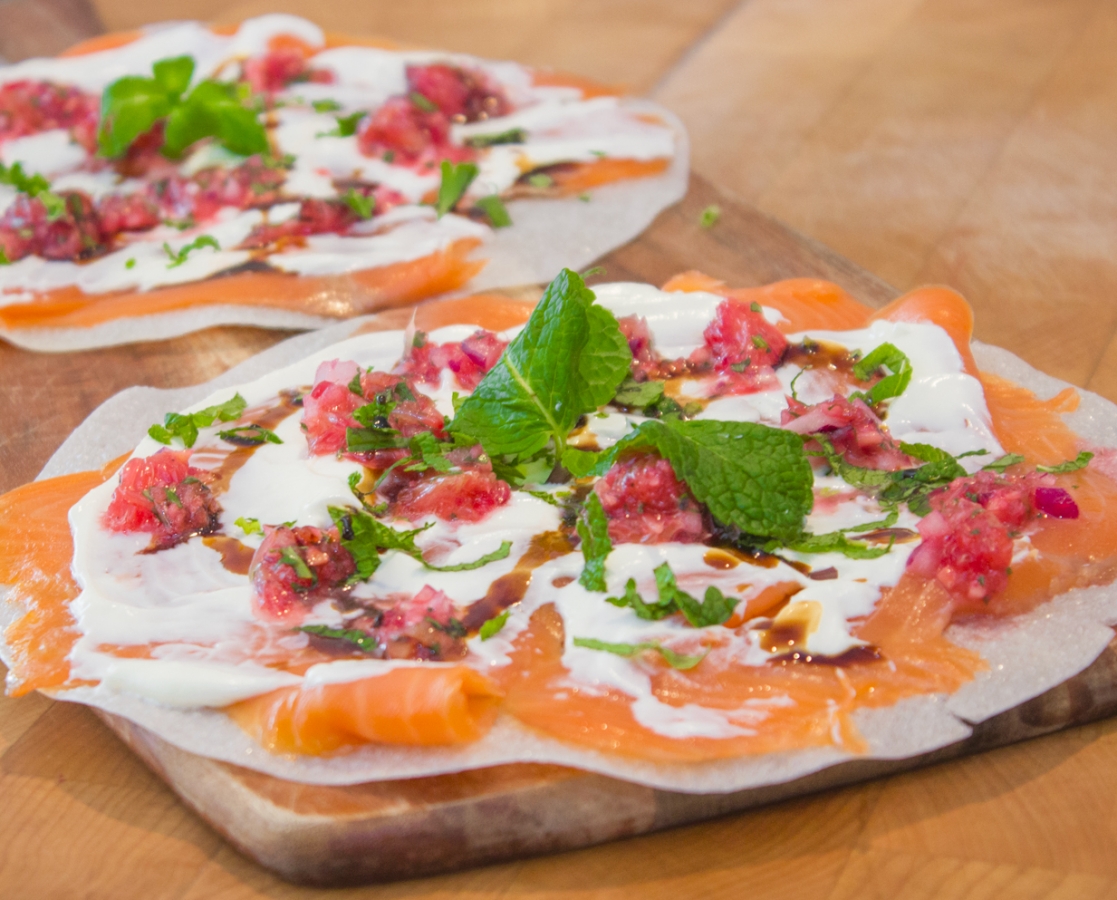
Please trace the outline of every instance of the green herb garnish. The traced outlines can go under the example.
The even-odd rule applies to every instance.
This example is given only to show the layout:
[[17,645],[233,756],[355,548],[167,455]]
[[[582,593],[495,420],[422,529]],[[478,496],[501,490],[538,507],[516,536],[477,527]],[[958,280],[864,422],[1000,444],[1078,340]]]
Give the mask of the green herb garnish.
[[231,429],[219,431],[218,437],[231,443],[243,445],[261,445],[265,443],[282,444],[283,442],[273,431],[257,424],[250,424]]
[[510,612],[506,609],[505,611],[483,623],[479,630],[479,635],[482,641],[490,639],[501,631],[509,618]]
[[464,162],[455,165],[444,159],[441,164],[441,180],[435,207],[439,218],[452,210],[464,194],[479,172],[479,168],[475,164]]
[[163,425],[152,425],[148,431],[149,436],[161,443],[169,445],[175,437],[181,439],[186,447],[192,447],[197,439],[200,428],[212,425],[216,421],[227,422],[237,420],[245,410],[247,403],[238,392],[234,397],[225,403],[209,407],[194,413],[167,413]]
[[662,657],[672,668],[684,671],[693,668],[703,660],[706,654],[688,655],[675,652],[657,642],[643,642],[638,644],[612,643],[590,638],[574,637],[573,644],[578,647],[611,653],[627,658],[631,658],[647,651],[653,651],[659,653]]
[[202,80],[186,95],[196,64],[191,56],[181,56],[154,62],[151,77],[125,76],[109,84],[103,91],[98,139],[101,155],[112,158],[122,157],[138,136],[148,132],[159,120],[166,120],[163,154],[178,157],[188,146],[206,137],[212,137],[233,153],[245,156],[267,152],[269,147],[266,133],[249,98],[238,85],[210,80]]
[[[65,199],[51,191],[49,182],[41,174],[27,175],[20,162],[15,162],[10,167],[0,162],[0,184],[5,184],[30,197],[39,199],[43,204],[47,212],[49,221],[55,221],[65,213]],[[5,264],[11,263],[4,254]],[[0,253],[4,252],[0,247]]]
[[496,145],[522,143],[527,139],[527,132],[521,128],[514,128],[498,133],[473,135],[465,138],[464,143],[468,146],[480,149]]
[[166,241],[163,246],[164,251],[171,261],[167,265],[168,270],[183,265],[191,253],[204,247],[210,247],[218,251],[222,249],[216,239],[209,235],[201,235],[175,252]]
[[677,612],[681,613],[691,626],[704,627],[722,624],[731,617],[737,604],[737,599],[725,596],[718,588],[711,586],[707,588],[702,602],[678,588],[674,574],[668,563],[663,563],[654,570],[658,594],[657,601],[645,602],[637,590],[635,580],[629,578],[623,597],[609,597],[605,600],[614,606],[631,608],[639,618],[646,620],[658,620]]
[[242,530],[246,535],[257,534],[262,534],[263,530],[261,524],[258,519],[247,517],[240,517],[235,520],[234,524]]
[[585,562],[579,581],[587,590],[605,592],[607,588],[605,578],[605,565],[606,559],[613,548],[608,531],[608,519],[597,494],[591,491],[585,504],[584,515],[578,520],[576,528],[581,541],[581,549]]
[[854,376],[861,381],[866,381],[882,368],[887,374],[866,393],[857,392],[851,395],[862,398],[871,406],[901,395],[909,384],[912,376],[912,367],[906,355],[891,343],[883,343],[854,365],[853,372]]
[[476,200],[475,205],[485,213],[494,229],[503,228],[512,225],[512,221],[502,200],[498,195],[494,194]]
[[551,176],[544,173],[537,173],[529,176],[528,181],[531,186],[542,189],[548,188],[554,186],[554,180]]
[[1080,470],[1088,465],[1094,454],[1087,451],[1081,451],[1074,460],[1070,460],[1054,466],[1047,466],[1037,465],[1036,468],[1038,472],[1053,474],[1063,474]]
[[376,205],[376,201],[375,196],[362,194],[352,187],[342,197],[343,202],[362,220],[367,220],[373,216]]
[[337,628],[324,625],[305,625],[295,630],[322,637],[342,640],[352,644],[368,654],[376,651],[378,645],[376,639],[358,630]]
[[708,229],[717,223],[721,216],[721,208],[717,205],[708,205],[701,213],[699,219],[700,227]]
[[578,274],[565,269],[548,287],[522,331],[513,339],[494,368],[487,373],[473,393],[462,401],[450,426],[451,433],[473,436],[495,461],[507,455],[521,463],[553,442],[555,457],[561,460],[569,433],[582,415],[593,412],[612,399],[629,369],[632,355],[612,313],[595,303],[594,295]]

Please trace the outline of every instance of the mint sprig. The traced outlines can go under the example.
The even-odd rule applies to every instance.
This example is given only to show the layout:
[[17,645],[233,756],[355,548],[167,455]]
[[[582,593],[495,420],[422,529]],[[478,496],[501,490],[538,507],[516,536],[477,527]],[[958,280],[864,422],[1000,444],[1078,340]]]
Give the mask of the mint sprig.
[[485,213],[489,220],[491,226],[496,229],[512,226],[512,220],[501,198],[495,194],[476,200],[475,205]]
[[176,438],[181,439],[186,448],[192,447],[198,438],[200,428],[210,426],[216,421],[227,422],[236,420],[242,415],[247,405],[245,400],[238,392],[234,397],[222,404],[214,405],[193,413],[166,413],[163,425],[152,425],[148,430],[149,436],[161,443],[169,445]]
[[336,628],[324,625],[304,625],[295,630],[318,636],[345,641],[354,645],[366,653],[373,653],[377,648],[377,640],[361,631],[353,629]]
[[231,152],[244,156],[268,152],[269,146],[265,129],[237,85],[209,80],[200,81],[187,95],[187,89],[194,74],[195,62],[189,55],[159,60],[153,64],[151,77],[125,76],[109,84],[103,92],[98,140],[101,155],[111,158],[121,158],[137,138],[149,131],[159,120],[166,120],[162,153],[176,158],[190,145],[206,137],[213,137]]
[[612,313],[595,303],[595,296],[580,276],[566,268],[552,281],[524,327],[471,395],[462,401],[450,426],[452,433],[469,435],[481,442],[489,456],[526,459],[553,442],[556,458],[562,458],[568,436],[580,417],[609,402],[631,364],[631,353]]
[[613,547],[608,531],[608,519],[597,494],[591,491],[585,504],[584,514],[577,522],[576,529],[581,541],[581,550],[586,563],[578,580],[587,590],[603,592],[607,590],[605,578],[605,562]]

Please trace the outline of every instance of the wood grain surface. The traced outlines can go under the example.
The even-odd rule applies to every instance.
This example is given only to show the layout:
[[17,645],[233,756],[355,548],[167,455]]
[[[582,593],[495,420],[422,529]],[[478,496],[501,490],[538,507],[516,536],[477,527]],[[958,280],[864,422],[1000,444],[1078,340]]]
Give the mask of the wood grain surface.
[[[945,281],[963,290],[978,307],[978,334],[1061,376],[1117,400],[1114,293],[1117,282],[1117,8],[1105,0],[697,0],[685,4],[658,0],[414,0],[405,4],[356,0],[163,0],[96,0],[96,14],[112,29],[178,16],[230,20],[276,8],[309,15],[328,27],[552,65],[631,86],[674,107],[691,128],[696,170],[733,195],[794,224],[902,289],[922,280]],[[286,885],[241,856],[178,801],[89,711],[32,697],[0,701],[0,896],[79,898],[483,898],[759,897],[820,898],[1117,898],[1117,722],[1109,720],[910,773],[600,847],[380,887],[326,892]],[[184,384],[208,377],[277,339],[274,333],[228,328],[176,342],[73,356],[74,366],[0,347],[0,474],[5,488],[26,479],[98,400],[131,383]],[[736,281],[738,253],[765,257],[764,241],[740,243],[729,217],[708,233],[691,226],[706,257],[684,261]],[[16,31],[6,9],[66,6],[56,0],[0,0],[0,54],[10,59],[59,46],[38,18],[27,33]],[[666,249],[681,248],[676,234],[653,246],[640,240],[617,255],[616,267],[660,277]],[[853,290],[868,300],[888,291],[871,277]],[[90,29],[88,8],[62,19],[65,28]],[[1071,709],[1090,708],[1085,695],[1066,689]]]

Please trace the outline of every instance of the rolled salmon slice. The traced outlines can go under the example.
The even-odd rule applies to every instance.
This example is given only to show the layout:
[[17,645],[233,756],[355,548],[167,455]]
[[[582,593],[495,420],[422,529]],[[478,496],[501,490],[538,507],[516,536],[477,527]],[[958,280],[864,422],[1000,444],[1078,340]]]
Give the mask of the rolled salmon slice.
[[402,667],[356,681],[307,687],[285,688],[226,707],[226,712],[248,733],[271,751],[318,755],[346,746],[365,742],[428,746],[455,744],[476,740],[486,732],[494,720],[502,693],[491,679],[466,666],[427,666]]

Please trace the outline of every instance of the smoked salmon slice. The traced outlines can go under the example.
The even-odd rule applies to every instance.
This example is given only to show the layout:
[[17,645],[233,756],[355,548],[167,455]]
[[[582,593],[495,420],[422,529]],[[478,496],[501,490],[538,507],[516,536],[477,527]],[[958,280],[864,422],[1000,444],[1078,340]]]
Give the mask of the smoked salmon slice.
[[367,742],[429,746],[470,742],[482,736],[495,718],[501,692],[489,678],[465,666],[407,666],[355,681],[311,687],[285,688],[226,707],[226,712],[243,728],[271,751],[319,755],[347,745]]

